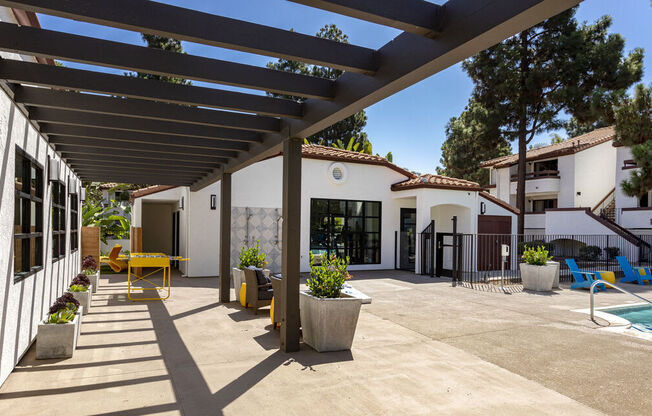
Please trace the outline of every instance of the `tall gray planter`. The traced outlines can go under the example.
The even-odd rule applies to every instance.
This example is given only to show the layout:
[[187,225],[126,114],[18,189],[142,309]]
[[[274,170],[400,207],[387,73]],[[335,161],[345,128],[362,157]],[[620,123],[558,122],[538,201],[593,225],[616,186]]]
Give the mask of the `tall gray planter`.
[[96,293],[97,289],[99,285],[100,272],[98,269],[95,274],[89,275],[87,275],[91,283],[92,289],[92,293]]
[[36,344],[36,359],[71,358],[77,345],[79,322],[80,317],[76,314],[73,321],[65,324],[51,324],[46,321],[39,323]]
[[235,296],[236,302],[240,303],[240,290],[241,286],[245,281],[244,273],[241,269],[237,268],[233,268],[232,272],[234,285]]
[[349,350],[352,344],[362,303],[362,299],[345,296],[338,298],[316,298],[306,291],[300,291],[300,315],[304,342],[319,352]]
[[85,292],[70,292],[77,301],[79,302],[80,306],[83,306],[83,315],[87,314],[89,310],[91,305],[92,293],[92,289],[93,285],[91,284]]
[[538,265],[531,265],[526,263],[522,263],[519,265],[522,282],[524,289],[535,291],[551,291],[552,289],[556,274],[557,269],[557,265],[553,264],[548,264],[540,266]]

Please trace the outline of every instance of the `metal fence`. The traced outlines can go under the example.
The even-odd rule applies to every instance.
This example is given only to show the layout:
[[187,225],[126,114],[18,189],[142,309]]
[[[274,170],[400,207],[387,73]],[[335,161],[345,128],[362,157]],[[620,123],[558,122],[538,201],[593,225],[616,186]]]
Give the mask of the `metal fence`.
[[[618,278],[623,276],[615,256],[625,256],[633,266],[649,266],[652,259],[652,236],[636,236],[640,240],[629,239],[615,235],[515,235],[493,234],[457,234],[452,237],[452,249],[447,252],[437,250],[436,255],[443,257],[437,260],[437,264],[443,264],[443,271],[438,269],[438,275],[451,275],[454,281],[471,285],[479,284],[512,285],[521,283],[519,268],[525,247],[533,247],[542,246],[548,250],[554,261],[560,262],[560,282],[571,282],[573,278],[564,259],[575,259],[579,267],[584,270],[613,271]],[[510,247],[510,254],[502,265],[505,270],[501,270],[501,247],[504,243]]]

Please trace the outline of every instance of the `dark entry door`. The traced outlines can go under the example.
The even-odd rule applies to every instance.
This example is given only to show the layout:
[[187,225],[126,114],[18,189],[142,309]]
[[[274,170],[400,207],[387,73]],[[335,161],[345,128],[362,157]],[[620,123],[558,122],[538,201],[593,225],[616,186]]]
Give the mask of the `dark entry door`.
[[453,265],[453,233],[444,233],[438,232],[436,235],[436,275],[439,276],[452,277]]
[[[510,244],[510,239],[512,220],[510,216],[482,215],[478,217],[478,271],[501,270],[501,244]],[[509,265],[509,256],[507,259]]]
[[410,208],[401,208],[400,213],[400,245],[399,268],[403,270],[411,271],[415,271],[416,247],[416,209]]
[[[172,251],[171,256],[179,256],[179,230],[180,210],[172,213]],[[173,267],[178,267],[178,261],[173,261],[172,264]]]

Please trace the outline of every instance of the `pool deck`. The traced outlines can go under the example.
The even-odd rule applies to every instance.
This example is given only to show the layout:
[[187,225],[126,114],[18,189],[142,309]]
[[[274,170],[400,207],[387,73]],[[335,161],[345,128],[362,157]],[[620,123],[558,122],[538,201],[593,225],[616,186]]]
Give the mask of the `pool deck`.
[[[287,354],[278,351],[278,331],[273,330],[268,316],[255,314],[235,304],[218,304],[217,279],[173,279],[172,298],[163,302],[131,302],[126,299],[125,275],[103,275],[89,315],[85,316],[79,346],[72,360],[35,360],[33,347],[0,389],[0,414],[23,415],[84,414],[107,415],[296,415],[329,414],[377,415],[481,414],[486,415],[645,415],[652,407],[649,376],[652,365],[652,342],[603,331],[585,315],[570,310],[588,307],[588,293],[565,289],[545,295],[513,290],[509,294],[451,286],[451,282],[397,271],[354,272],[353,286],[373,298],[373,303],[363,306],[352,351],[320,354],[303,345],[299,353]],[[597,295],[598,306],[636,303],[625,295],[612,291]],[[652,298],[652,286],[627,288]]]

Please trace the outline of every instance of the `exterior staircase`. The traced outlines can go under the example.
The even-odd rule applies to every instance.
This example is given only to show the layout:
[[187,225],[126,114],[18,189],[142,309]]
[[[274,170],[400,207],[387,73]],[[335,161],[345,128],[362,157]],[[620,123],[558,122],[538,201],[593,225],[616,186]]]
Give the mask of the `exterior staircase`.
[[611,222],[615,222],[615,187],[592,209],[592,213],[601,217],[610,220]]

